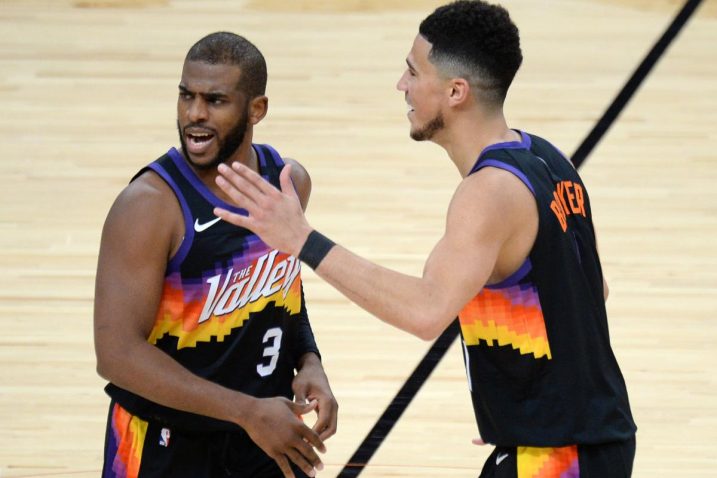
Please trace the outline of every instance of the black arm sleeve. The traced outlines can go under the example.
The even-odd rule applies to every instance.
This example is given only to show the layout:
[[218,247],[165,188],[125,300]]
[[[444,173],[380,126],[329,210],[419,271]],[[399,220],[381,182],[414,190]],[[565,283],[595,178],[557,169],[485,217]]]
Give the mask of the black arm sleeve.
[[294,328],[294,363],[297,364],[300,358],[307,353],[313,352],[320,358],[321,358],[308,317],[303,288],[303,282],[301,288],[301,309],[299,317],[296,321]]

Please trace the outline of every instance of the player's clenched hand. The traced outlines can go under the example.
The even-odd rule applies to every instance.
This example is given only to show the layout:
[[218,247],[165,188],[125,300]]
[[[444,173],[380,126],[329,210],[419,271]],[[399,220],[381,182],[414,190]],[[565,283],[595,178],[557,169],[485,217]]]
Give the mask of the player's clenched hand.
[[317,432],[322,440],[326,440],[336,432],[337,424],[338,404],[331,390],[328,380],[318,357],[314,353],[309,353],[304,356],[299,370],[292,383],[292,388],[298,403],[302,403],[306,400],[310,401],[317,400],[316,410],[317,414],[317,420],[312,429]]
[[314,401],[307,404],[297,404],[283,397],[274,397],[256,400],[244,426],[246,431],[254,442],[277,463],[286,478],[296,478],[289,464],[289,459],[309,476],[315,476],[315,470],[323,470],[323,465],[314,448],[324,453],[325,447],[318,434],[303,423],[300,416],[314,410],[318,404]]

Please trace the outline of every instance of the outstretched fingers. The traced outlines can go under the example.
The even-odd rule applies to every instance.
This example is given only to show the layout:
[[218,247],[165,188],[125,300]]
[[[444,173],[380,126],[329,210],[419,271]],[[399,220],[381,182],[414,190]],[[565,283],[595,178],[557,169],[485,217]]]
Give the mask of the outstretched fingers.
[[291,174],[292,168],[291,164],[286,164],[282,170],[280,174],[280,181],[281,191],[285,193],[296,195],[297,194],[296,190],[292,181]]
[[[266,193],[275,188],[271,185],[260,175],[252,169],[239,162],[235,161],[231,163],[231,170],[242,177],[256,188],[260,192]],[[222,167],[226,167],[226,165],[220,165],[220,173],[222,173]]]
[[[257,201],[261,199],[262,194],[253,183],[247,180],[242,173],[223,164],[219,164],[218,170],[220,174],[216,177],[215,181],[222,191],[228,195],[234,204],[251,212],[257,205]],[[240,163],[233,163],[236,165]]]
[[214,215],[231,224],[248,229],[254,232],[252,225],[251,217],[236,213],[230,211],[216,206],[213,210]]
[[271,247],[297,256],[311,229],[306,222],[300,202],[289,177],[290,167],[285,168],[282,183],[289,192],[283,192],[248,167],[235,162],[231,167],[220,165],[218,169],[219,174],[216,179],[216,183],[229,197],[232,202],[246,211],[227,211],[220,207],[214,211],[217,216],[232,224],[249,229]]

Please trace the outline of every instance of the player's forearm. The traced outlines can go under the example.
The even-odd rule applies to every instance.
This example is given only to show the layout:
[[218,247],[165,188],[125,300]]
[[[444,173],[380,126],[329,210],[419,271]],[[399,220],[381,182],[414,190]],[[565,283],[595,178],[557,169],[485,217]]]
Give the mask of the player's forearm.
[[[300,364],[305,354],[314,354],[320,359],[320,354],[309,320],[305,301],[303,283],[301,284],[301,309],[299,315],[295,320],[293,328],[294,332],[292,339],[294,343],[294,364]],[[300,370],[300,365],[295,367]]]
[[299,370],[303,369],[305,367],[312,367],[317,366],[323,368],[320,357],[314,352],[308,352],[301,355],[297,363],[296,369]]
[[[146,342],[120,347],[99,340],[97,349],[98,371],[101,376],[118,386],[159,404],[176,409],[235,423],[243,428],[246,417],[254,405],[255,398],[226,388],[195,375],[160,350]],[[120,339],[114,343],[123,343]]]
[[346,249],[337,245],[332,248],[315,271],[323,279],[352,301],[376,317],[396,327],[425,340],[432,340],[441,333],[454,317],[445,307],[444,303],[436,296],[436,292],[424,279],[400,273],[375,264],[354,254]]

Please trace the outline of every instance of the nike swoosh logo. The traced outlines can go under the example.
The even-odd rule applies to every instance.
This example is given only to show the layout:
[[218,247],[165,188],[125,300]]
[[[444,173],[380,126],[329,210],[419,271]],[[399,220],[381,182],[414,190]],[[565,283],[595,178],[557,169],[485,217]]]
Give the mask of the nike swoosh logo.
[[205,223],[201,224],[200,224],[198,219],[195,219],[194,228],[196,232],[202,232],[209,228],[216,223],[222,219],[220,218],[215,218],[215,219]]
[[503,453],[505,454],[500,454],[496,456],[496,465],[500,465],[502,461],[503,461],[510,455],[507,453]]

